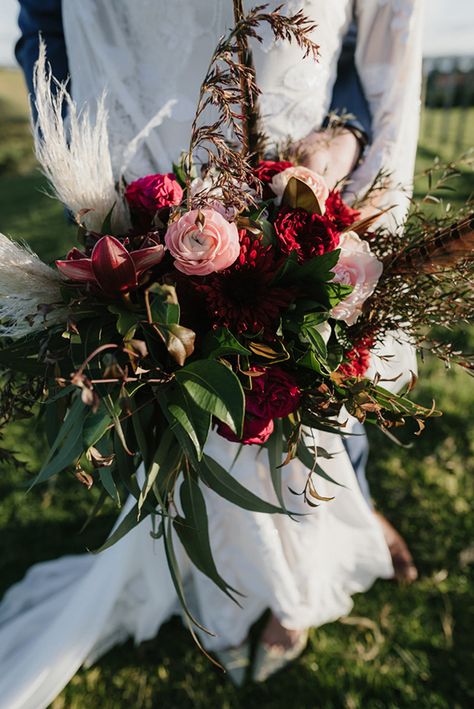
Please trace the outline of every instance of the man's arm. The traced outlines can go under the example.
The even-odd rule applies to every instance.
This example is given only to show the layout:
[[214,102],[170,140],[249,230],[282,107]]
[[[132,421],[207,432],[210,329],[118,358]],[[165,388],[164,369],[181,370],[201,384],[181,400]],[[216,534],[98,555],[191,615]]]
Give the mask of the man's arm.
[[16,59],[22,68],[29,91],[34,97],[33,76],[33,69],[39,53],[39,40],[40,32],[46,44],[48,60],[52,69],[53,76],[60,81],[65,81],[68,77],[68,61],[62,21],[62,15],[61,0],[20,0],[20,11],[18,20],[21,36],[16,45],[15,50]]

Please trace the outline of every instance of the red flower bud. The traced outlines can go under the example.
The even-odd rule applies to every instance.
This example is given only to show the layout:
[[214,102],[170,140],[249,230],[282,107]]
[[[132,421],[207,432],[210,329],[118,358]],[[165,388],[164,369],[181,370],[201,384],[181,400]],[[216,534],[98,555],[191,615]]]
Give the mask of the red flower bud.
[[90,258],[81,253],[77,248],[73,248],[68,254],[66,260],[55,261],[59,271],[69,279],[79,283],[87,283],[100,288],[105,293],[110,296],[129,291],[138,287],[140,275],[160,262],[164,255],[164,247],[158,244],[134,251],[129,253],[120,241],[115,237],[107,235],[100,238],[95,245]]

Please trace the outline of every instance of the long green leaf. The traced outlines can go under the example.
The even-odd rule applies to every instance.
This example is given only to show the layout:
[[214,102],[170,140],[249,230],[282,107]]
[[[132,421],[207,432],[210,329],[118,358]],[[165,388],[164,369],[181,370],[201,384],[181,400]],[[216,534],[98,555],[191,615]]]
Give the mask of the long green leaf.
[[[181,387],[176,389],[168,395],[168,409],[170,413],[187,433],[196,450],[196,454],[199,460],[202,459],[203,449],[208,437],[211,423],[211,414],[199,408],[189,395],[186,389]],[[176,429],[176,421],[170,426]]]
[[87,449],[92,446],[95,446],[98,441],[103,437],[111,425],[113,420],[110,413],[102,401],[97,412],[93,413],[91,412],[84,423],[83,432],[83,436],[84,448]]
[[171,447],[175,439],[173,434],[170,430],[166,430],[163,434],[154,455],[152,462],[147,471],[146,478],[138,499],[138,511],[141,515],[141,510],[149,494],[156,482],[158,475],[167,476],[173,469],[176,465],[178,456],[176,450],[172,453]]
[[60,472],[75,461],[83,451],[82,433],[84,421],[90,410],[82,401],[79,395],[74,401],[64,421],[50,450],[47,458],[41,469],[30,487],[30,489],[37,484],[43,482],[52,476]]
[[145,519],[151,513],[147,512],[138,519],[138,507],[136,503],[124,517],[116,528],[114,529],[105,542],[99,549],[93,551],[94,554],[104,551],[112,546],[116,543]]
[[271,479],[276,496],[281,507],[286,511],[286,506],[283,495],[282,474],[282,467],[281,467],[283,452],[283,428],[281,419],[276,419],[274,423],[274,430],[266,445],[268,454]]
[[110,466],[105,467],[99,467],[99,475],[101,483],[106,491],[113,500],[118,507],[121,507],[120,497],[114,480],[113,473],[114,468]]
[[197,627],[209,635],[213,636],[215,634],[200,624],[190,611],[185,597],[183,584],[173,545],[171,519],[168,517],[168,524],[163,524],[163,540],[170,573],[176,592],[182,608],[188,619]]
[[244,411],[244,394],[239,379],[229,367],[217,361],[207,360],[200,360],[189,364],[175,373],[177,380],[186,391],[200,409],[209,413],[228,425],[237,436],[241,436],[242,432]]
[[242,508],[254,512],[276,513],[289,514],[286,510],[278,506],[265,501],[250,491],[242,485],[218,463],[205,454],[198,467],[199,477],[212,489],[222,497]]
[[193,443],[189,436],[186,432],[170,412],[168,408],[168,399],[163,392],[158,391],[156,393],[156,397],[160,406],[160,408],[175,436],[182,448],[192,467],[196,470],[198,463],[198,461]]
[[186,474],[180,488],[180,497],[184,518],[179,517],[174,519],[173,524],[183,546],[193,564],[212,581],[230,598],[239,605],[238,601],[231,592],[241,595],[238,591],[225,582],[219,573],[215,564],[210,546],[207,511],[204,497],[199,486],[190,476]]

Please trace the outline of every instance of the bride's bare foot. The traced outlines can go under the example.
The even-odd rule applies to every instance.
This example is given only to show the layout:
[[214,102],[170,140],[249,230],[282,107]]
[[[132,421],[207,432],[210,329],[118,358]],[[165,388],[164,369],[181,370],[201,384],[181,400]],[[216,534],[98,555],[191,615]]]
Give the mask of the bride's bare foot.
[[290,630],[281,625],[278,619],[272,614],[262,634],[261,641],[265,646],[273,648],[280,648],[284,651],[288,650],[295,646],[306,631],[304,630]]
[[404,539],[400,534],[381,513],[375,512],[376,515],[382,528],[391,556],[394,569],[394,576],[397,581],[408,584],[414,582],[418,576],[418,572],[413,560],[412,556]]

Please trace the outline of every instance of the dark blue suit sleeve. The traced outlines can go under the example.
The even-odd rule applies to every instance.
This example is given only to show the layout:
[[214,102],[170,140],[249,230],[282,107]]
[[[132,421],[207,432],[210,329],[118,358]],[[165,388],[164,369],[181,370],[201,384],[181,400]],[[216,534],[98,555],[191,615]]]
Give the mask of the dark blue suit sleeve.
[[347,121],[346,125],[353,127],[364,134],[368,142],[371,142],[372,135],[370,111],[355,64],[355,51],[357,39],[357,26],[353,21],[344,39],[343,45],[337,68],[337,76],[333,91],[330,111],[337,113],[349,113],[355,117]]
[[39,53],[39,32],[43,36],[47,49],[47,56],[52,69],[53,76],[60,81],[68,79],[68,60],[63,29],[61,0],[20,0],[20,11],[18,20],[21,36],[16,45],[15,52],[16,58],[23,70],[28,88],[31,94],[34,95],[33,84],[33,68]]

